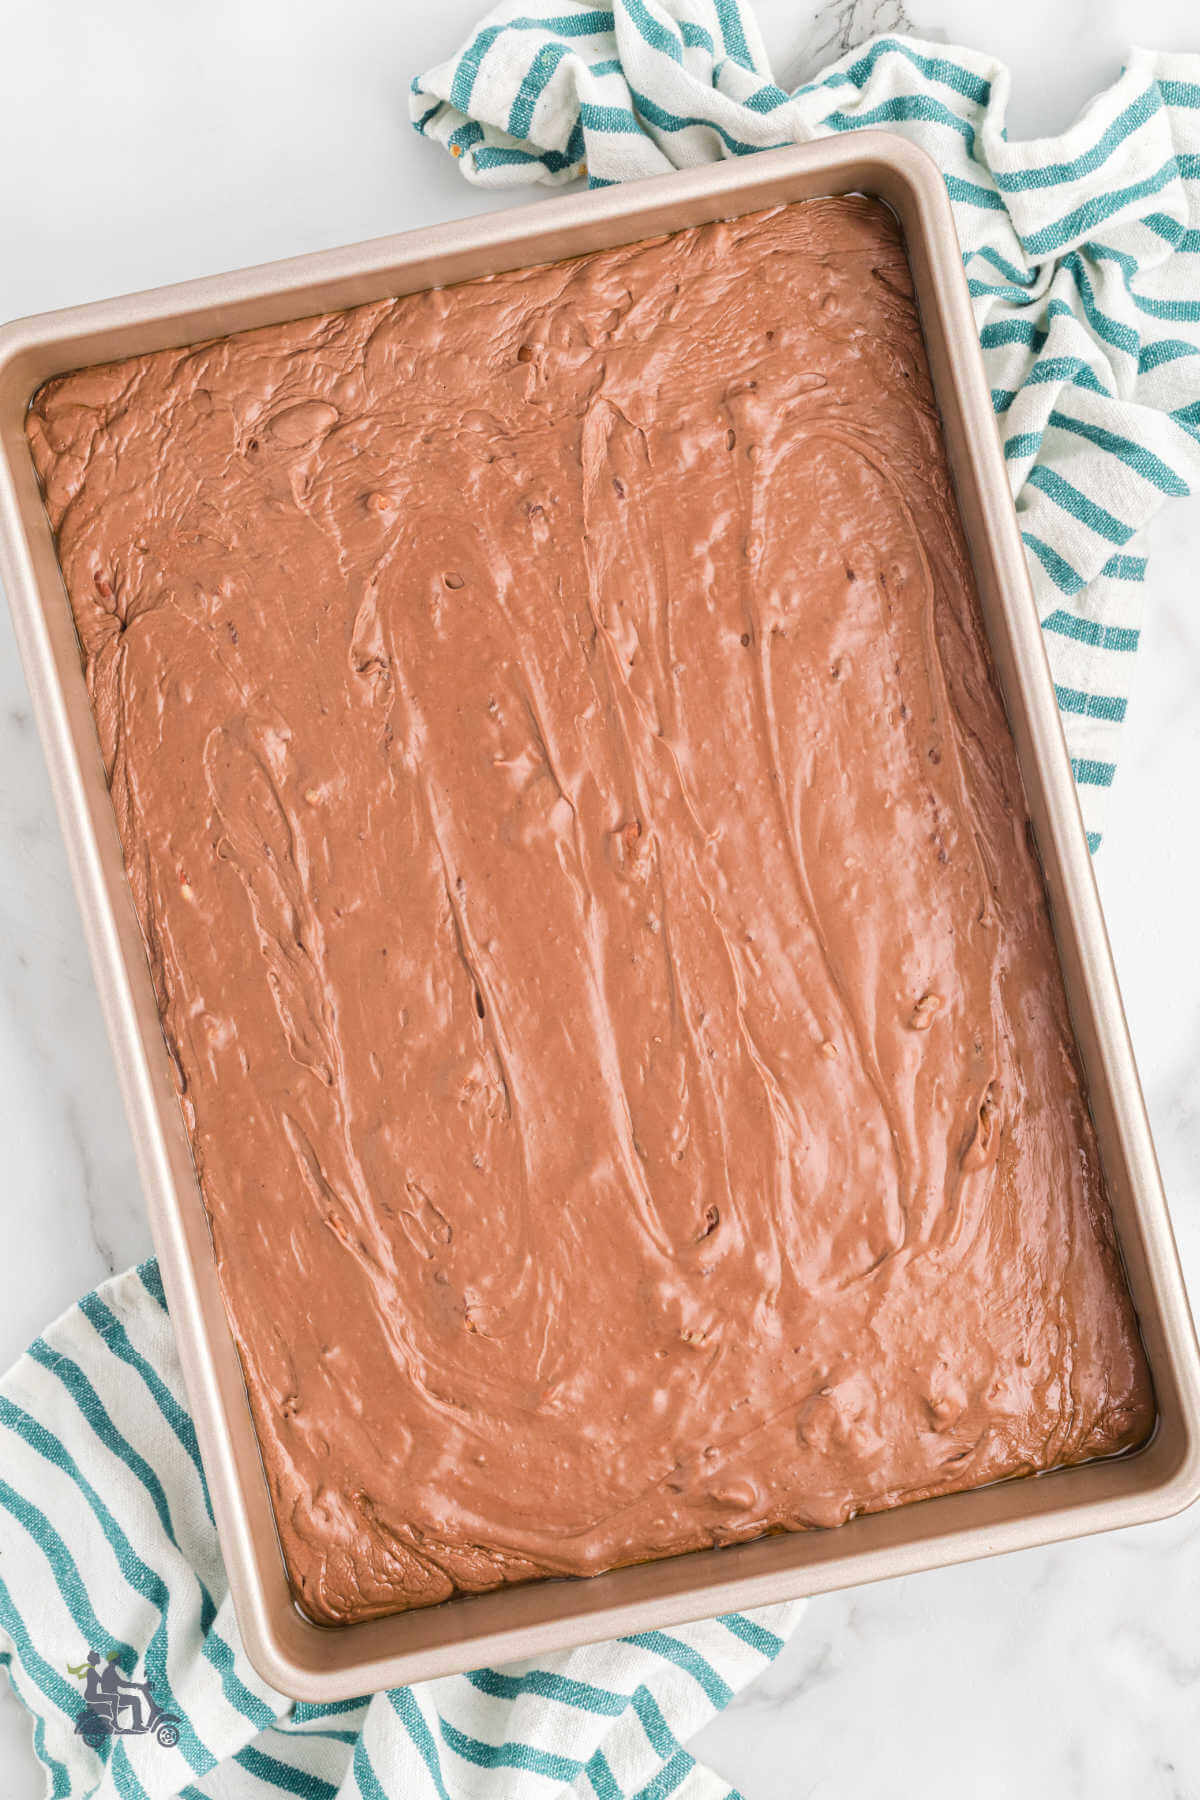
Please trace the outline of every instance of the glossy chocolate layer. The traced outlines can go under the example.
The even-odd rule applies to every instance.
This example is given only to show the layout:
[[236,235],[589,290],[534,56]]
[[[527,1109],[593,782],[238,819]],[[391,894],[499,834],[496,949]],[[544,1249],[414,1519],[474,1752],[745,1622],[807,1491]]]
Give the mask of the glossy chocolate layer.
[[853,199],[812,203],[591,257],[63,377],[40,391],[28,427],[79,629],[123,843],[295,1590],[314,1618],[346,1621],[538,1575],[573,1574],[850,1515],[1122,1449],[1149,1431],[1153,1399],[1115,1247],[1010,736],[989,665],[901,244],[881,206]]

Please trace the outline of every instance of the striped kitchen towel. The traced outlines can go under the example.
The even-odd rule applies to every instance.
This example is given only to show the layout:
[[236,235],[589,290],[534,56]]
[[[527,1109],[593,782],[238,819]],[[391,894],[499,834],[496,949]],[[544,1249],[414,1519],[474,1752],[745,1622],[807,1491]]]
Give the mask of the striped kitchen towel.
[[1062,136],[1013,144],[1005,134],[1009,71],[986,54],[892,36],[875,38],[790,95],[775,84],[752,14],[739,0],[614,0],[610,8],[571,0],[507,0],[491,12],[456,56],[414,81],[410,107],[416,128],[452,152],[469,180],[489,186],[564,182],[587,173],[591,185],[606,185],[865,126],[893,129],[922,145],[945,171],[1090,845],[1097,847],[1140,627],[1141,531],[1168,496],[1187,494],[1200,478],[1200,56],[1132,53],[1123,74]]
[[730,1785],[695,1763],[682,1744],[777,1654],[800,1607],[780,1606],[605,1644],[336,1704],[294,1705],[258,1679],[241,1650],[157,1265],[151,1262],[105,1283],[48,1329],[0,1383],[0,1661],[34,1720],[33,1740],[52,1800],[264,1800],[286,1794],[305,1800],[603,1800],[719,1800]]

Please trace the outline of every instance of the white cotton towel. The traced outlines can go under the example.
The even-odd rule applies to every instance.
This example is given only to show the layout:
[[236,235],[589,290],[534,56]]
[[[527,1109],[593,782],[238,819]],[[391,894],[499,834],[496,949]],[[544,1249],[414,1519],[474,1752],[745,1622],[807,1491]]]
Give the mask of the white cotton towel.
[[1005,66],[980,53],[893,36],[876,38],[791,95],[775,86],[751,11],[736,0],[615,0],[611,9],[562,0],[510,0],[490,13],[455,57],[414,81],[410,106],[416,128],[455,154],[467,179],[492,187],[587,178],[598,186],[867,126],[896,130],[926,148],[942,169],[949,190],[1088,836],[1097,847],[1141,622],[1139,533],[1167,497],[1186,493],[1200,480],[1200,56],[1132,52],[1122,76],[1062,136],[1012,144],[1004,128],[1011,80]]

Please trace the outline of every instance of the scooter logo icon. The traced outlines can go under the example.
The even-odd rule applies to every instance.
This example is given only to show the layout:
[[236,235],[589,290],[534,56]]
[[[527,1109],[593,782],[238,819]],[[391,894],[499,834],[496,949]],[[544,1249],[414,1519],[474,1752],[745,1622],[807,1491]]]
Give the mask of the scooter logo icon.
[[81,1665],[66,1665],[68,1673],[84,1683],[84,1708],[77,1719],[75,1731],[94,1748],[108,1738],[152,1734],[164,1748],[172,1748],[179,1741],[181,1716],[163,1710],[156,1702],[148,1680],[139,1682],[131,1679],[121,1670],[115,1653],[104,1659],[95,1650],[89,1651]]

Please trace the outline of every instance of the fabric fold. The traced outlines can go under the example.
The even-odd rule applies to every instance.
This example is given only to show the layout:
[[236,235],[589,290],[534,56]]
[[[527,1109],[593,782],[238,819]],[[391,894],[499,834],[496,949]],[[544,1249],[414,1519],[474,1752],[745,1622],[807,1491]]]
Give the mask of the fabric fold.
[[615,0],[610,8],[547,0],[540,6],[509,0],[491,12],[458,55],[414,81],[410,107],[415,128],[454,154],[467,180],[495,188],[587,178],[596,187],[865,127],[897,131],[936,159],[954,206],[967,277],[1090,846],[1097,848],[1139,641],[1145,556],[1138,537],[1167,498],[1192,492],[1200,471],[1200,57],[1132,51],[1120,78],[1058,136],[1014,142],[1005,130],[1012,79],[1003,64],[978,52],[889,35],[874,38],[789,95],[776,85],[750,10],[735,0]]
[[[730,1785],[695,1762],[683,1743],[776,1656],[803,1605],[777,1606],[324,1706],[292,1703],[257,1677],[241,1647],[157,1264],[149,1262],[107,1282],[50,1326],[0,1382],[0,1655],[15,1693],[34,1717],[34,1744],[53,1800],[269,1800],[275,1793],[319,1800],[627,1800],[635,1796],[724,1800]],[[94,1714],[107,1712],[100,1677],[119,1694],[118,1735],[92,1731]]]
[[[587,179],[597,187],[868,125],[901,132],[936,157],[952,200],[995,410],[1091,846],[1097,845],[1141,626],[1142,532],[1164,502],[1200,482],[1200,56],[1132,54],[1120,78],[1057,137],[1010,143],[1005,126],[1011,82],[1004,65],[976,52],[884,35],[857,49],[792,94],[776,85],[751,12],[736,0],[507,0],[479,25],[458,54],[412,83],[413,124],[456,157],[467,179],[495,187]],[[293,1705],[257,1678],[241,1649],[157,1266],[151,1262],[105,1284],[47,1329],[0,1385],[0,1659],[34,1722],[34,1744],[54,1800],[257,1800],[276,1792],[327,1800],[517,1800],[566,1794],[588,1800],[717,1800],[729,1785],[694,1762],[683,1742],[776,1656],[802,1608],[784,1605],[327,1706]],[[85,1730],[107,1694],[151,1730]]]

